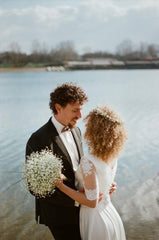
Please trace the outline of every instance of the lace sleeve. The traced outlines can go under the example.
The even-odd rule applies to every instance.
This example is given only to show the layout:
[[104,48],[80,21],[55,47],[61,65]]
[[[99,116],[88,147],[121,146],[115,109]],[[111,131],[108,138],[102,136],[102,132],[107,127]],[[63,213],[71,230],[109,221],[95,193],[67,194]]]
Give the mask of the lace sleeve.
[[87,199],[92,200],[98,199],[99,195],[99,192],[98,181],[96,173],[94,164],[89,160],[87,158],[83,157],[81,161],[81,167],[83,178],[83,180],[85,192]]

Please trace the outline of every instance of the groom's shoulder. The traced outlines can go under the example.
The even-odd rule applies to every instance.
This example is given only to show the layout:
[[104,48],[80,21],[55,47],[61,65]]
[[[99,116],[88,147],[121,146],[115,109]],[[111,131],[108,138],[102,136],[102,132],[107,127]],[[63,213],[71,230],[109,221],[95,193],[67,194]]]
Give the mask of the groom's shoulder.
[[51,119],[51,117],[48,122],[43,125],[38,129],[36,131],[32,133],[31,137],[34,137],[32,138],[37,137],[38,137],[48,134],[50,132],[50,128],[52,124]]
[[41,149],[45,149],[47,145],[48,146],[49,146],[50,140],[50,139],[49,135],[51,131],[49,130],[52,130],[51,125],[51,119],[48,119],[50,120],[46,123],[44,125],[34,132],[33,132],[27,142],[26,147],[26,156],[31,154],[31,152],[41,151]]

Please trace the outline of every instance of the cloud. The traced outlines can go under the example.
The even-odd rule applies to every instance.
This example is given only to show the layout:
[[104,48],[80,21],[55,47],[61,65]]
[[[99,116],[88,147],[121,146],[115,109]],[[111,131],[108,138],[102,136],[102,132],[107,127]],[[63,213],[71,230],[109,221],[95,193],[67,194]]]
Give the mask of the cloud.
[[1,41],[1,47],[7,47],[7,43],[11,42],[9,41],[14,40],[19,42],[23,41],[22,46],[27,40],[40,39],[44,40],[47,39],[47,35],[50,36],[50,34],[60,29],[64,22],[68,22],[73,21],[77,11],[77,9],[66,6],[50,8],[38,6],[33,7],[35,8],[19,9],[12,9],[8,10],[0,9],[0,21]]
[[126,9],[122,7],[120,7],[116,5],[111,2],[101,0],[99,1],[93,0],[91,3],[89,2],[82,4],[86,9],[87,18],[91,18],[93,17],[100,21],[105,21],[109,20],[109,18],[119,17],[125,15],[126,11]]
[[159,7],[156,1],[136,1],[138,0],[124,2],[126,1],[90,0],[82,1],[78,4],[70,4],[66,1],[60,4],[50,5],[47,6],[47,0],[45,6],[41,5],[35,5],[31,7],[19,8],[0,8],[0,30],[1,34],[0,47],[0,51],[7,49],[9,44],[13,41],[17,41],[25,51],[29,51],[32,43],[36,38],[40,43],[45,41],[48,47],[54,46],[61,41],[72,40],[75,44],[78,50],[82,51],[82,49],[89,47],[93,50],[108,50],[112,51],[115,47],[118,44],[123,40],[128,38],[135,42],[139,42],[143,41],[148,42],[157,43],[159,36],[159,28],[158,24],[159,18]]

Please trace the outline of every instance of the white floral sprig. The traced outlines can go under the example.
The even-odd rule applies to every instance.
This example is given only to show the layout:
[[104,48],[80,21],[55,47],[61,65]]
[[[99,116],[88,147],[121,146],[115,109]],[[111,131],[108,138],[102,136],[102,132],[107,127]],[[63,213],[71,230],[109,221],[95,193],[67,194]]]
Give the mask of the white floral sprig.
[[106,119],[108,119],[113,122],[116,123],[123,124],[124,122],[117,119],[115,119],[110,116],[106,113],[99,107],[96,107],[94,110],[97,115],[98,115],[98,114],[102,116]]
[[52,184],[57,181],[61,172],[62,167],[62,163],[60,159],[57,156],[53,155],[51,150],[47,149],[46,149],[39,152],[34,152],[29,155],[31,156],[27,156],[27,161],[25,164],[24,178],[27,179],[27,182],[29,189],[35,196],[44,198],[54,193],[56,187]]

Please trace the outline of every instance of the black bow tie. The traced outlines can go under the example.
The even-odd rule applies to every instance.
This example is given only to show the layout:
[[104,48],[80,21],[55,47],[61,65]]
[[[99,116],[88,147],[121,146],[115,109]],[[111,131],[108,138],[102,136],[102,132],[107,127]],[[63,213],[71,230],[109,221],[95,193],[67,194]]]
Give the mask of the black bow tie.
[[67,126],[65,126],[62,130],[61,132],[64,133],[62,132],[68,131],[71,129]]

